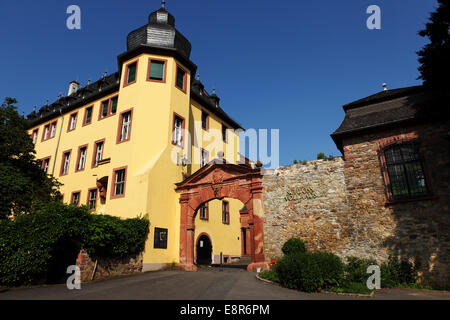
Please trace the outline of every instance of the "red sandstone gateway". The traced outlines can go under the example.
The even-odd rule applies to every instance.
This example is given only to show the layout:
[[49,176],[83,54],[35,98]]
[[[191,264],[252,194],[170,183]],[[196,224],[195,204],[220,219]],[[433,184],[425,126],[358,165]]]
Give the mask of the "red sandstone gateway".
[[[240,211],[241,230],[245,230],[245,235],[240,239],[248,239],[251,259],[251,264],[247,266],[247,271],[267,270],[268,266],[264,253],[264,231],[263,198],[262,194],[263,190],[261,168],[253,169],[247,165],[222,164],[214,160],[177,185],[176,189],[180,194],[181,215],[180,228],[180,264],[183,269],[196,272],[197,268],[194,264],[194,246],[195,216],[198,208],[203,204],[213,199],[232,198],[240,200],[246,209]],[[248,249],[243,246],[243,253]]]

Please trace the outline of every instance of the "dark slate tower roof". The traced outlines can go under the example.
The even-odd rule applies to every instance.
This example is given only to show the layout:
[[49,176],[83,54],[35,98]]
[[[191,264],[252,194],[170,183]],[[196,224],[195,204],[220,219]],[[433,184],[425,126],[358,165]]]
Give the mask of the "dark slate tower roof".
[[189,59],[191,51],[191,44],[175,27],[175,18],[165,9],[163,1],[162,7],[158,10],[150,14],[148,20],[148,24],[129,33],[127,40],[127,50],[129,51],[137,48],[141,46],[170,49],[175,50],[185,58]]

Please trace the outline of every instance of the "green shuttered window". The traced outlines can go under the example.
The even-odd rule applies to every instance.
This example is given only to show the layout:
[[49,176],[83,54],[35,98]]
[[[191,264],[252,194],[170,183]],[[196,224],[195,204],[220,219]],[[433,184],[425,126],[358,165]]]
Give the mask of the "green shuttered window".
[[136,71],[137,63],[135,62],[128,66],[128,74],[127,83],[130,83],[135,81],[136,79]]
[[185,74],[186,74],[184,70],[179,67],[177,67],[176,82],[176,86],[179,88],[183,90],[185,90]]
[[164,81],[164,74],[165,62],[163,61],[155,60],[151,60],[150,65],[150,72],[149,79],[152,80]]

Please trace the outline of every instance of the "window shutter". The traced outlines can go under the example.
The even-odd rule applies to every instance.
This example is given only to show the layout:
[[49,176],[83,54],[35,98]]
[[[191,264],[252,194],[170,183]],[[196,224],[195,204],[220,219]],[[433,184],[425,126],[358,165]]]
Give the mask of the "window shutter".
[[136,78],[136,63],[134,63],[130,65],[128,71],[128,79],[127,83],[134,82]]
[[150,79],[155,80],[163,80],[164,78],[164,62],[160,61],[151,61],[150,74]]

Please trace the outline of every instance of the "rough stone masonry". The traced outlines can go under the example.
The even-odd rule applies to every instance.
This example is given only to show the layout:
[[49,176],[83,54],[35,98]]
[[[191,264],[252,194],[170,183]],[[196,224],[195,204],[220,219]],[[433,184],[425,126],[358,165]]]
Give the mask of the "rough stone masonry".
[[[313,251],[318,250],[331,252],[344,259],[349,256],[376,259],[379,264],[387,260],[390,252],[394,252],[415,262],[421,258],[421,268],[422,280],[437,286],[444,286],[449,284],[448,269],[448,236],[439,236],[438,225],[447,223],[448,215],[442,216],[428,212],[430,202],[422,202],[407,205],[410,210],[400,212],[394,208],[386,206],[380,171],[371,169],[371,163],[361,161],[365,167],[356,168],[338,156],[332,160],[309,161],[306,165],[298,164],[282,167],[266,172],[263,178],[265,217],[265,251],[266,259],[276,259],[282,256],[281,247],[290,237],[298,237],[305,241],[309,249]],[[354,148],[370,150],[371,145],[361,144]],[[352,179],[356,174],[359,179]],[[372,158],[377,162],[377,157]]]

